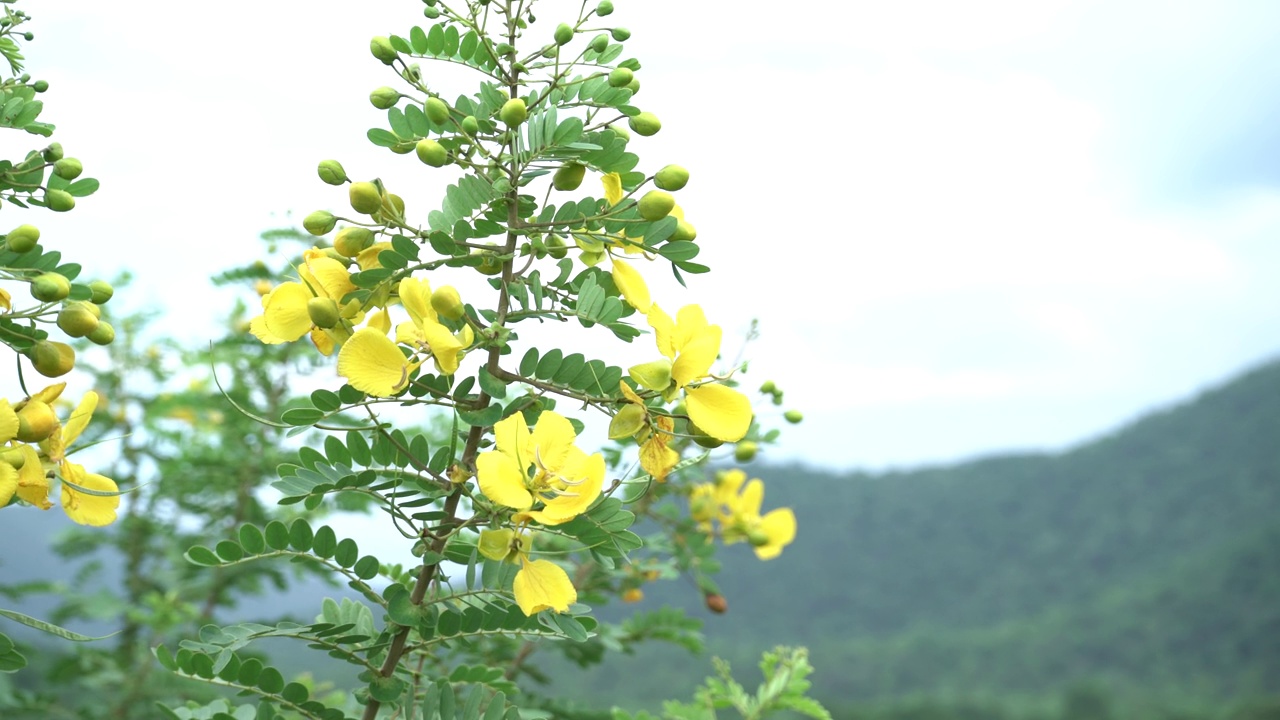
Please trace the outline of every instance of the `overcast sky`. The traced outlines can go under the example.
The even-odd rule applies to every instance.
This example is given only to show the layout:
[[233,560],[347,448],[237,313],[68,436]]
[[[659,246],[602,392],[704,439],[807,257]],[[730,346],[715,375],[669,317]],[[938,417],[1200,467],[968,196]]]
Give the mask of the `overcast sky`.
[[[699,232],[704,260],[716,270],[680,292],[665,270],[649,270],[657,300],[667,308],[698,301],[726,331],[726,352],[755,316],[764,338],[750,347],[752,385],[771,377],[808,419],[769,457],[836,467],[914,465],[1000,450],[1067,447],[1273,356],[1280,313],[1280,195],[1279,50],[1273,41],[1280,4],[1265,2],[1049,2],[999,1],[747,3],[618,0],[612,20],[634,31],[626,53],[643,61],[637,105],[662,117],[663,132],[634,143],[647,171],[678,162],[693,173],[679,200]],[[258,233],[322,208],[345,208],[345,193],[316,179],[316,161],[337,157],[357,179],[380,176],[424,219],[450,175],[369,145],[364,132],[386,120],[366,102],[369,91],[396,78],[368,54],[368,38],[426,24],[418,1],[228,0],[215,5],[131,0],[26,3],[36,37],[27,52],[33,75],[50,81],[45,113],[63,144],[103,186],[66,216],[4,209],[7,224],[36,220],[50,244],[103,275],[130,267],[139,281],[118,295],[121,306],[164,305],[169,330],[194,342],[205,339],[231,299],[205,288],[204,276],[260,256]],[[627,364],[653,358],[652,342],[644,338],[612,359]],[[549,37],[560,17],[550,2],[531,32]],[[437,86],[451,96],[474,89],[444,72]],[[3,134],[5,158],[26,139]]]

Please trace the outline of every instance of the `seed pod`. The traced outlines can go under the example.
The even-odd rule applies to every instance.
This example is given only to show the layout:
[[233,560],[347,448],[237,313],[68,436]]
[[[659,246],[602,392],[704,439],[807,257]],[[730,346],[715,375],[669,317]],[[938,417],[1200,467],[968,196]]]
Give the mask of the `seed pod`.
[[96,329],[99,324],[98,315],[88,308],[92,307],[96,309],[95,305],[76,302],[64,306],[57,316],[56,323],[61,330],[71,337],[84,337]]
[[52,408],[46,403],[39,400],[32,399],[27,401],[17,413],[19,425],[15,438],[22,442],[40,442],[51,436],[59,428],[59,422]]
[[106,303],[113,297],[114,291],[113,287],[107,282],[102,280],[95,280],[88,284],[92,292],[91,302],[96,305],[101,305]]
[[98,345],[103,346],[111,344],[115,338],[115,332],[113,326],[106,322],[99,322],[98,326],[90,333],[85,338]]
[[459,320],[465,315],[465,308],[457,290],[451,286],[443,286],[433,291],[431,298],[431,306],[438,313],[451,320]]
[[66,299],[70,293],[70,283],[65,276],[54,272],[49,272],[40,275],[32,281],[30,290],[33,298],[42,302],[56,302]]
[[399,92],[393,88],[385,86],[372,91],[369,97],[371,103],[375,108],[382,109],[387,109],[395,105],[401,96]]
[[35,248],[40,236],[40,231],[35,226],[28,224],[24,224],[11,231],[5,238],[5,243],[8,249],[16,253],[25,253]]
[[345,258],[353,258],[373,244],[375,239],[373,232],[366,228],[350,226],[339,231],[334,240],[334,250]]
[[64,158],[55,162],[52,169],[54,175],[69,181],[77,178],[83,171],[82,163],[78,159],[72,158]]
[[421,139],[416,145],[416,153],[418,158],[424,163],[433,167],[441,167],[447,164],[449,160],[448,153],[445,147],[435,140],[429,139]]
[[371,182],[357,182],[350,185],[349,192],[350,204],[355,211],[365,214],[371,214],[378,211],[382,205],[382,197],[376,185]]
[[572,162],[567,162],[558,169],[553,177],[553,186],[556,190],[565,191],[572,191],[577,189],[581,184],[585,176],[586,167],[580,163]]
[[512,128],[516,127],[523,123],[527,118],[527,109],[524,100],[518,98],[514,98],[506,101],[500,110],[499,116],[503,123]]
[[608,79],[608,83],[611,87],[616,88],[623,87],[630,83],[634,76],[633,72],[629,69],[624,67],[619,67],[610,72]]
[[554,40],[556,44],[562,46],[567,44],[573,39],[574,31],[570,25],[561,22],[554,31]]
[[338,186],[344,184],[348,178],[342,165],[337,160],[324,160],[319,163],[317,170],[320,179],[327,184]]
[[639,213],[643,219],[650,221],[656,221],[668,216],[675,205],[674,197],[668,193],[660,190],[653,190],[646,193],[640,200],[638,204]]
[[312,323],[317,327],[324,329],[334,328],[339,322],[341,318],[337,304],[333,299],[326,297],[312,297],[307,304],[307,311]]
[[35,370],[43,376],[53,378],[66,374],[74,367],[75,359],[75,351],[71,346],[60,342],[42,340],[36,342],[27,352]]
[[322,236],[333,230],[336,224],[337,218],[333,214],[326,211],[315,211],[304,218],[303,223],[304,228],[309,233],[316,236]]
[[425,114],[432,123],[439,125],[445,124],[449,120],[450,112],[448,105],[442,100],[436,97],[429,97],[424,105]]
[[674,164],[670,164],[665,166],[656,173],[654,178],[656,186],[663,190],[675,192],[685,187],[689,179],[689,172],[684,167]]
[[627,123],[631,129],[642,136],[652,136],[661,130],[661,123],[657,117],[652,113],[648,112],[642,112],[637,115],[630,117]]
[[381,61],[384,65],[391,65],[398,56],[390,41],[387,37],[379,36],[373,38],[370,43],[370,50],[374,57]]
[[74,208],[75,204],[75,198],[67,192],[63,190],[51,189],[46,189],[45,194],[45,202],[47,207],[56,212],[66,212]]

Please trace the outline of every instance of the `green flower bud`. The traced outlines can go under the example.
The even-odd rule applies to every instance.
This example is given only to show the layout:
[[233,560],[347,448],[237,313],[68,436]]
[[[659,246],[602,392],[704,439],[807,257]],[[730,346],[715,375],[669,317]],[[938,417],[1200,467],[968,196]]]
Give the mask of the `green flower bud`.
[[389,148],[393,153],[403,155],[414,151],[416,144],[411,140],[405,140],[397,143]]
[[350,226],[339,231],[334,240],[334,250],[345,258],[353,258],[373,244],[375,239],[374,233],[367,228]]
[[441,167],[447,164],[449,160],[448,152],[445,147],[435,140],[429,139],[421,139],[416,145],[416,153],[418,158],[424,163],[433,167]]
[[84,337],[96,329],[99,324],[98,315],[88,308],[97,306],[78,302],[66,305],[59,313],[56,320],[58,327],[70,337]]
[[507,101],[500,110],[499,116],[503,123],[512,128],[516,127],[523,123],[527,118],[527,109],[524,100],[518,98],[514,98]]
[[304,218],[303,223],[304,228],[309,233],[316,236],[322,236],[333,230],[336,224],[337,218],[333,214],[326,211],[315,211]]
[[676,229],[672,234],[669,239],[673,241],[692,241],[696,239],[697,235],[695,227],[691,224],[683,220],[678,220]]
[[757,443],[750,441],[741,441],[735,446],[734,457],[737,462],[744,463],[752,461],[755,457],[758,451],[758,447]]
[[425,104],[425,114],[430,121],[435,124],[440,125],[447,123],[450,116],[450,111],[448,105],[442,100],[436,97],[429,97]]
[[607,16],[613,12],[614,8],[613,3],[609,0],[601,0],[596,9],[596,14],[601,17]]
[[629,142],[631,139],[631,134],[626,128],[618,125],[611,125],[607,128],[625,142]]
[[555,259],[562,259],[568,255],[568,248],[564,239],[558,235],[552,234],[547,236],[544,243],[550,256]]
[[85,337],[90,341],[98,345],[103,346],[111,344],[115,338],[115,332],[113,326],[106,322],[99,322],[98,326]]
[[337,160],[324,160],[319,163],[317,170],[320,179],[327,184],[338,186],[347,182],[348,178],[342,165]]
[[48,208],[56,212],[65,212],[74,208],[75,204],[75,198],[64,190],[46,189],[45,194],[45,203]]
[[64,157],[64,150],[59,142],[52,143],[43,151],[42,156],[46,162],[56,162]]
[[691,421],[688,422],[688,431],[696,445],[709,449],[714,449],[723,445],[723,441],[708,435]]
[[574,162],[567,162],[559,168],[553,176],[553,186],[556,190],[565,191],[572,191],[577,189],[581,184],[585,176],[586,167],[580,163]]
[[387,37],[379,36],[373,38],[370,43],[370,50],[374,57],[381,61],[384,65],[391,65],[398,56],[390,41]]
[[31,283],[30,292],[35,299],[42,302],[56,302],[66,299],[70,293],[70,283],[66,277],[54,272],[46,272],[35,278]]
[[6,236],[5,241],[8,250],[18,253],[25,253],[35,248],[40,236],[40,231],[35,226],[28,224],[24,224],[14,229]]
[[21,469],[25,463],[25,456],[16,448],[11,447],[0,452],[0,461],[8,464],[16,470]]
[[52,408],[43,401],[33,399],[27,401],[22,408],[17,411],[19,426],[15,438],[20,441],[30,443],[43,441],[51,436],[58,428],[60,424]]
[[638,204],[639,213],[643,219],[650,221],[656,221],[668,216],[675,205],[674,197],[668,193],[660,190],[654,190],[646,193],[640,200]]
[[747,538],[750,544],[755,547],[761,547],[769,544],[769,537],[764,530],[757,528],[752,528],[747,533]]
[[607,48],[609,39],[607,35],[602,33],[596,36],[590,41],[589,46],[590,49],[598,53],[604,52]]
[[461,121],[461,128],[466,135],[475,136],[479,131],[478,121],[474,116],[468,115]]
[[639,92],[640,88],[640,82],[638,78],[634,77],[625,87],[630,90],[633,95]]
[[64,375],[73,369],[75,361],[75,351],[71,346],[64,343],[45,340],[36,342],[27,352],[28,356],[37,372],[46,377],[54,378]]
[[612,28],[611,35],[614,40],[618,42],[622,42],[628,39],[631,35],[630,31],[624,28],[618,27],[619,28]]
[[55,162],[52,170],[53,174],[68,181],[73,180],[79,176],[83,171],[82,163],[78,160],[73,158],[64,158]]
[[653,113],[647,112],[642,112],[637,115],[629,118],[628,124],[631,129],[642,136],[651,136],[657,133],[661,128],[661,124],[659,120]]
[[679,190],[686,186],[689,179],[689,173],[684,167],[677,165],[669,164],[658,171],[655,175],[655,185],[660,189],[674,192]]
[[619,67],[610,72],[608,76],[608,84],[614,88],[624,87],[634,79],[634,74],[630,69],[623,67]]
[[556,44],[562,46],[567,44],[572,40],[575,33],[573,28],[569,24],[561,23],[556,27],[554,34],[554,40]]
[[371,182],[357,182],[350,185],[349,192],[350,204],[355,211],[365,214],[371,214],[376,212],[382,207],[382,197],[376,185]]
[[514,56],[516,52],[515,46],[504,42],[502,43],[498,43],[495,47],[495,53],[501,56]]
[[644,407],[634,404],[626,404],[611,420],[608,431],[609,439],[618,439],[632,437],[644,427],[647,413]]
[[36,93],[41,93],[46,92],[49,88],[49,83],[44,80],[40,80],[35,82],[32,86]]
[[382,109],[387,109],[395,105],[401,96],[399,92],[393,88],[385,86],[377,89],[372,92],[369,97],[371,103],[375,108]]
[[433,6],[424,7],[423,15],[429,19],[435,19],[439,17],[441,13],[439,9]]
[[326,297],[312,297],[307,304],[307,309],[309,317],[314,325],[322,329],[331,329],[338,325],[341,318],[337,303],[333,299]]
[[778,391],[778,389],[774,381],[768,380],[763,383],[759,388],[759,392],[765,394],[772,394]]
[[106,303],[113,297],[114,291],[113,287],[107,282],[102,280],[95,280],[88,284],[92,292],[91,302],[96,305],[101,305]]
[[803,414],[797,410],[788,410],[783,414],[786,421],[793,424],[799,424],[803,419]]
[[451,286],[443,286],[433,291],[431,298],[431,306],[437,313],[451,320],[461,320],[465,314],[465,307],[457,290]]

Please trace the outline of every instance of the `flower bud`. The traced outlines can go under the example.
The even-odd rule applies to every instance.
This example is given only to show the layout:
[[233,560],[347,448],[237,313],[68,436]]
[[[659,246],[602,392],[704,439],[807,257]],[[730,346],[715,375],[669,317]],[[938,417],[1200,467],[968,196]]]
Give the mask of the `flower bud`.
[[581,184],[585,176],[586,166],[576,162],[567,162],[558,169],[553,177],[553,186],[556,190],[565,191],[572,191],[577,189]]
[[28,224],[24,224],[14,229],[6,236],[5,241],[8,250],[18,253],[25,253],[35,248],[40,236],[40,231],[35,226]]
[[631,129],[642,136],[652,136],[661,130],[661,123],[657,117],[652,113],[648,112],[642,112],[628,119],[628,124]]
[[639,588],[631,588],[624,591],[621,598],[624,603],[635,603],[639,602],[643,599],[644,595],[643,591]]
[[451,320],[459,320],[465,315],[465,308],[457,290],[451,286],[441,286],[432,293],[431,300],[431,306],[437,313]]
[[544,244],[547,249],[548,255],[555,259],[562,259],[568,255],[568,248],[564,239],[560,235],[551,234],[545,239]]
[[70,158],[64,158],[55,162],[52,169],[53,174],[68,181],[76,179],[83,171],[82,163],[78,159]]
[[618,27],[611,30],[611,35],[614,40],[618,42],[622,42],[628,39],[631,35],[630,31],[625,28]]
[[30,399],[17,413],[19,424],[16,439],[22,442],[40,442],[50,437],[59,426],[59,421],[50,405],[40,400]]
[[512,543],[516,536],[515,531],[510,528],[481,530],[477,544],[477,549],[482,556],[491,560],[500,561],[506,560],[512,551]]
[[309,317],[314,325],[322,329],[331,329],[337,326],[341,318],[337,304],[333,299],[326,297],[312,297],[307,304],[307,309]]
[[370,50],[374,57],[381,61],[384,65],[390,65],[396,60],[397,54],[390,41],[387,37],[379,36],[373,38],[370,43]]
[[52,143],[43,151],[42,156],[46,162],[56,162],[64,157],[64,150],[59,142]]
[[51,189],[46,189],[45,194],[45,202],[47,207],[51,210],[57,212],[66,212],[74,208],[75,204],[75,198],[69,193],[63,190]]
[[371,104],[378,109],[387,109],[395,105],[401,96],[401,94],[393,88],[384,86],[372,91],[369,97]]
[[654,178],[656,186],[663,190],[674,192],[684,188],[689,179],[689,172],[684,167],[674,164],[670,164],[665,166],[656,173]]
[[99,324],[98,315],[88,308],[96,308],[95,305],[77,302],[64,306],[57,316],[56,322],[59,328],[69,336],[77,338],[86,336],[94,330]]
[[565,23],[560,23],[554,31],[554,40],[556,44],[562,46],[567,44],[573,39],[574,31],[572,27]]
[[695,424],[691,421],[688,422],[688,432],[692,437],[695,444],[708,449],[714,449],[723,445],[723,441],[709,435]]
[[100,321],[96,328],[85,337],[95,344],[102,346],[111,344],[115,338],[115,332],[113,326],[106,322]]
[[759,392],[763,394],[772,394],[778,391],[778,389],[774,381],[770,380],[766,380],[759,388]]
[[327,184],[336,186],[344,184],[348,178],[342,165],[337,160],[324,160],[319,163],[317,170],[320,179]]
[[629,68],[623,67],[619,67],[610,72],[608,76],[608,83],[610,87],[617,88],[623,87],[630,83],[634,76],[633,72]]
[[646,193],[640,200],[638,204],[639,213],[643,219],[650,221],[656,221],[667,217],[675,206],[674,197],[665,191],[654,190]]
[[375,239],[374,233],[367,228],[359,227],[344,227],[334,238],[334,250],[345,258],[353,258],[373,244]]
[[448,163],[449,159],[448,152],[445,147],[438,142],[432,139],[421,139],[416,145],[416,153],[418,158],[424,163],[432,167],[442,167]]
[[769,536],[763,529],[757,528],[753,528],[747,531],[747,541],[754,547],[761,547],[769,544],[770,540]]
[[64,343],[45,340],[36,342],[27,352],[28,356],[37,372],[46,377],[58,377],[67,373],[74,367],[75,356],[74,348]]
[[722,614],[728,610],[727,600],[721,595],[717,593],[708,593],[704,598],[707,609],[717,614]]
[[633,77],[631,81],[626,85],[626,89],[630,90],[633,95],[639,92],[640,88],[640,83],[639,78]]
[[437,125],[442,125],[448,122],[450,115],[450,111],[448,105],[442,100],[437,97],[431,97],[427,99],[424,108],[426,117],[433,123]]
[[0,462],[4,462],[14,468],[15,470],[20,469],[25,465],[25,455],[17,448],[11,447],[0,451]]
[[33,297],[42,302],[54,302],[66,299],[70,293],[70,283],[65,276],[54,272],[48,272],[37,277],[32,281],[30,290]]
[[590,41],[589,46],[590,49],[598,53],[604,52],[607,48],[609,39],[607,35],[602,33],[596,36]]
[[424,8],[423,13],[426,18],[431,19],[435,19],[439,17],[441,13],[439,9],[432,6],[428,6]]
[[750,441],[741,441],[735,446],[734,457],[737,462],[744,463],[752,461],[755,457],[758,451],[758,447],[757,443]]
[[102,280],[96,280],[89,283],[89,287],[92,292],[91,302],[96,305],[101,305],[106,303],[113,297],[114,291],[113,287],[107,282]]
[[516,127],[523,123],[527,118],[527,109],[524,100],[518,98],[514,98],[507,101],[500,110],[499,116],[503,123],[512,128]]
[[307,232],[316,236],[322,236],[333,230],[336,224],[337,219],[333,214],[326,211],[315,211],[304,218],[303,225]]
[[473,116],[468,115],[461,121],[461,128],[463,132],[470,136],[475,136],[479,131],[478,120]]
[[697,235],[695,227],[691,224],[683,220],[678,220],[676,229],[672,234],[669,239],[673,241],[692,241],[696,239]]
[[803,418],[803,414],[797,410],[789,410],[784,413],[785,420],[790,423],[795,424],[802,422]]
[[371,182],[354,182],[349,189],[349,198],[351,206],[355,211],[365,214],[371,214],[377,212],[382,206],[382,197],[376,185]]
[[32,87],[37,93],[41,93],[46,92],[49,88],[49,83],[44,80],[40,80],[33,83]]

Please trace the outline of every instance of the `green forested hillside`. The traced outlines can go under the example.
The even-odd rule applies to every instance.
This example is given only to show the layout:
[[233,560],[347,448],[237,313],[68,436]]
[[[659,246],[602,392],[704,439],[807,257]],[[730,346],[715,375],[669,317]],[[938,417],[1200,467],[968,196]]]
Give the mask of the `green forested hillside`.
[[[787,641],[811,647],[819,694],[836,706],[939,692],[951,696],[1041,696],[1090,680],[1125,698],[1177,697],[1211,704],[1280,691],[1280,364],[1271,364],[1171,409],[1149,415],[1111,434],[1062,453],[1010,455],[912,471],[834,475],[792,467],[752,467],[768,483],[767,504],[792,505],[801,524],[796,542],[777,560],[762,564],[744,547],[728,548],[721,582],[731,610],[706,619],[713,650],[744,663],[762,648]],[[699,672],[676,651],[657,649],[626,667],[614,667],[615,678],[649,683],[654,694]],[[646,601],[698,607],[700,598],[685,585],[653,586]]]

